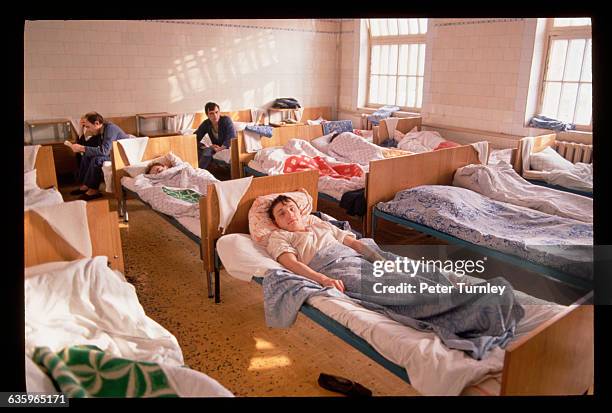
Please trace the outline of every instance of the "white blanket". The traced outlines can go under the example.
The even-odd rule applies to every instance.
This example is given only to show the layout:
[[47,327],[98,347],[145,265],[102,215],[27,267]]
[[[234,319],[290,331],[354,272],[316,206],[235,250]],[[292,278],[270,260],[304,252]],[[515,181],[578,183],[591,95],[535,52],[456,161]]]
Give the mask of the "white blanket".
[[408,151],[418,153],[433,151],[437,146],[446,141],[437,131],[416,131],[407,133],[398,143],[397,148]]
[[163,191],[163,187],[174,189],[190,189],[198,193],[202,196],[206,196],[208,185],[218,181],[211,173],[206,170],[198,168],[194,168],[186,162],[183,162],[158,174],[143,174],[139,175],[134,179],[133,183],[137,193],[141,199],[151,205],[153,209],[176,218],[187,216],[195,218],[199,218],[199,203],[192,203],[178,199],[167,194]]
[[523,177],[529,179],[540,180],[552,185],[555,185],[588,193],[593,193],[593,165],[584,163],[576,163],[572,169],[568,170],[536,171],[528,170],[523,172]]
[[479,165],[473,164],[457,169],[453,181],[453,186],[458,186],[472,190],[494,200],[510,203],[514,205],[522,206],[550,214],[590,223],[593,223],[593,202],[591,198],[552,189],[532,184],[519,176],[510,165],[504,162],[493,165]]
[[36,346],[45,346],[56,352],[65,347],[77,345],[93,345],[115,356],[134,360],[159,363],[180,396],[231,396],[230,392],[213,379],[200,372],[181,367],[184,363],[182,352],[175,337],[166,329],[146,315],[137,297],[134,287],[126,281],[121,273],[111,270],[107,265],[107,257],[101,256],[71,262],[46,264],[25,269],[25,309],[26,355],[31,357]]
[[385,159],[383,148],[365,140],[361,137],[351,132],[343,132],[336,137],[328,146],[328,155],[334,158],[338,161],[348,163],[357,163],[363,166],[369,166],[369,161],[374,160]]

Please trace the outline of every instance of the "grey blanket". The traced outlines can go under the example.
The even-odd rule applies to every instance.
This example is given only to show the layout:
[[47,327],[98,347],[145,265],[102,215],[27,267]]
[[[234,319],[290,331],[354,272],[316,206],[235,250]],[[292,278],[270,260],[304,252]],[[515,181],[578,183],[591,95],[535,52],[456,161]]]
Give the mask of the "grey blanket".
[[[453,288],[449,294],[419,292],[420,284],[450,286],[454,284],[441,273],[433,270],[418,273],[413,277],[405,273],[386,273],[381,277],[374,277],[373,265],[352,249],[337,243],[318,252],[309,264],[311,268],[332,278],[343,280],[345,287],[345,294],[329,287],[325,288],[306,278],[281,269],[269,270],[263,280],[265,316],[268,326],[285,328],[293,325],[302,304],[313,295],[346,296],[366,308],[383,314],[405,325],[419,330],[435,332],[447,347],[464,351],[474,359],[481,359],[488,350],[496,346],[504,347],[512,338],[519,320],[524,316],[524,309],[516,302],[512,287],[506,280],[500,277],[476,284],[506,287],[502,294],[470,293]],[[378,294],[373,290],[374,283],[382,283],[387,286],[404,284],[415,285],[417,294]],[[361,239],[389,260],[395,260],[396,255],[380,250],[372,239]]]

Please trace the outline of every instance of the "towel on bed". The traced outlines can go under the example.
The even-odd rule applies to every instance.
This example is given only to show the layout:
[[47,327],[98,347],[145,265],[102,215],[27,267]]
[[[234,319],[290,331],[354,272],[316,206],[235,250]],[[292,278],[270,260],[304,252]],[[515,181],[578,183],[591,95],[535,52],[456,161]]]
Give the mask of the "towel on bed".
[[41,145],[25,145],[24,148],[24,173],[30,171],[34,169],[38,151]]
[[129,163],[131,165],[141,162],[143,156],[147,146],[149,138],[147,137],[136,137],[138,138],[122,139],[117,142],[122,146],[125,153]]
[[42,217],[51,227],[52,229],[84,258],[92,257],[92,247],[88,224],[86,205],[85,201],[78,200],[78,201],[67,202],[51,206],[35,207],[31,209]]
[[388,134],[389,137],[394,138],[396,129],[399,118],[394,117],[390,117],[385,120],[385,121]]
[[231,222],[240,201],[250,186],[253,176],[226,181],[219,181],[214,183],[219,203],[219,228],[223,234]]
[[481,164],[486,165],[487,163],[488,158],[489,154],[489,145],[487,141],[479,141],[481,142],[476,142],[471,144],[472,147],[477,151],[479,160]]

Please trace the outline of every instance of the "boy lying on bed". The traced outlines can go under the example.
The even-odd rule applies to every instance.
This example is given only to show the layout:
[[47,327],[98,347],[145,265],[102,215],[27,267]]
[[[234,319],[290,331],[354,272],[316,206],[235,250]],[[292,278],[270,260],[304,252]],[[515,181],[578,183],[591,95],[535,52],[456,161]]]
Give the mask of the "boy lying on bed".
[[[373,263],[377,261],[394,260],[399,256],[380,250],[372,239],[357,240],[351,232],[341,230],[312,215],[303,216],[296,202],[288,196],[280,195],[271,202],[268,214],[278,228],[270,234],[267,244],[267,252],[287,269],[270,270],[263,281],[267,323],[272,326],[286,327],[292,324],[302,303],[310,296],[320,294],[335,296],[348,296],[366,308],[382,313],[401,323],[417,329],[436,332],[448,347],[465,351],[471,356],[480,360],[491,347],[498,346],[504,347],[514,335],[515,328],[525,311],[515,300],[513,289],[505,279],[499,277],[473,284],[496,286],[502,293],[473,293],[461,292],[448,276],[432,268],[412,274],[397,271],[375,276]],[[382,294],[374,285],[382,283],[387,286],[401,286],[405,289],[412,285],[413,293]],[[446,293],[440,293],[440,286],[444,287]]]

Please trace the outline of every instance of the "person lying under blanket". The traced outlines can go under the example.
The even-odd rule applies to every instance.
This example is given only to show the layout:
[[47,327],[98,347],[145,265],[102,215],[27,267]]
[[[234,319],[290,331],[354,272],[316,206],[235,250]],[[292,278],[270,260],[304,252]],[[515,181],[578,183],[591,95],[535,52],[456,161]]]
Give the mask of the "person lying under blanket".
[[[524,315],[524,309],[516,302],[512,286],[504,278],[498,277],[485,281],[471,281],[431,267],[423,267],[410,273],[398,266],[382,275],[375,269],[384,264],[404,258],[381,250],[372,239],[357,240],[353,233],[341,230],[312,215],[304,215],[295,200],[285,195],[279,195],[271,202],[268,212],[270,219],[278,228],[269,234],[266,248],[268,253],[286,269],[268,270],[263,282],[267,324],[276,327],[286,327],[294,321],[291,314],[298,311],[303,302],[314,293],[349,297],[370,310],[380,312],[401,323],[420,330],[434,331],[448,347],[464,351],[473,358],[481,359],[489,349],[497,346],[504,347],[514,335],[515,327]],[[393,287],[404,293],[381,293],[382,286]]]

